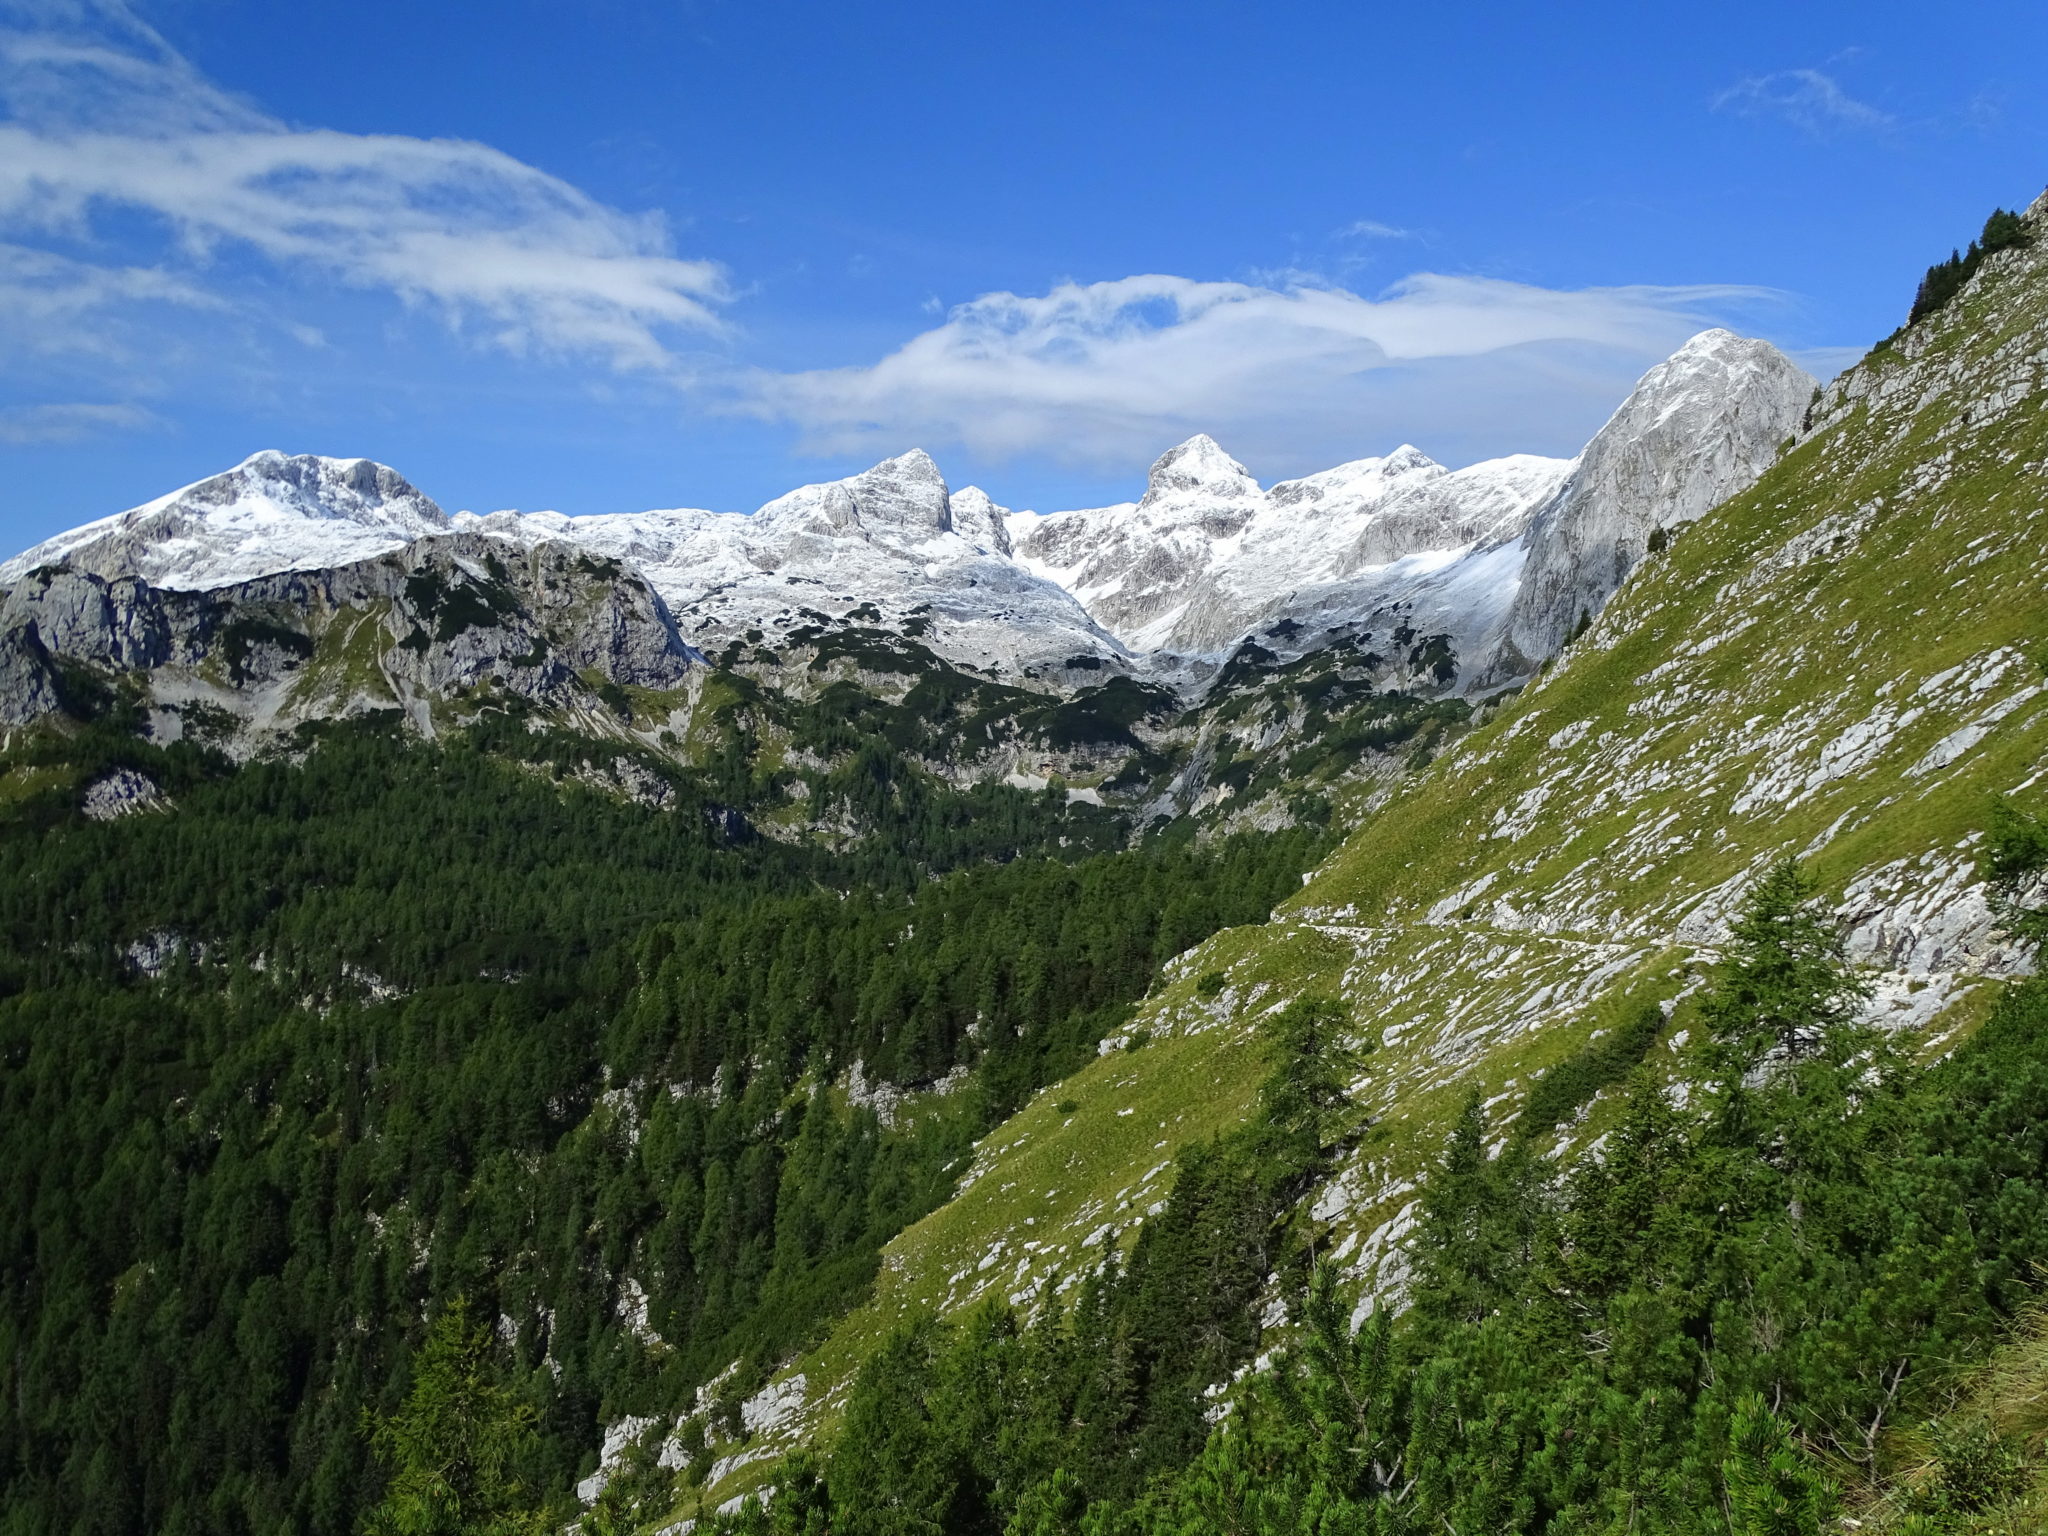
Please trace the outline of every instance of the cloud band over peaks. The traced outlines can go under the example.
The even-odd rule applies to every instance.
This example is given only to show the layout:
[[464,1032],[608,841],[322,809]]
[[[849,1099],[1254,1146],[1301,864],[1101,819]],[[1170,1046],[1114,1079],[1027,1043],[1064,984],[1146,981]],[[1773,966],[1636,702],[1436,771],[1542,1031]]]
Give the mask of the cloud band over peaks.
[[822,452],[864,451],[912,442],[959,444],[986,460],[1046,452],[1078,462],[1123,463],[1198,429],[1228,435],[1233,446],[1288,462],[1374,452],[1382,435],[1440,444],[1443,453],[1575,449],[1639,372],[1727,310],[1768,296],[1742,287],[1626,287],[1562,291],[1488,278],[1421,273],[1372,298],[1327,285],[1272,287],[1153,274],[1089,284],[1063,283],[1041,296],[991,293],[954,308],[946,319],[872,365],[756,376],[747,385],[747,410],[799,425],[810,447]]

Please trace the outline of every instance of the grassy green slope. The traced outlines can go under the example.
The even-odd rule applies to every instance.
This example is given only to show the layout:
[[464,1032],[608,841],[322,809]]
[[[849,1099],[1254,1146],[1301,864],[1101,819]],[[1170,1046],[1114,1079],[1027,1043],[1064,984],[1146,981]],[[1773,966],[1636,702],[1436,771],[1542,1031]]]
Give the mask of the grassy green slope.
[[[1663,1052],[1684,1038],[1689,992],[1712,957],[1720,922],[1758,866],[1788,851],[1806,857],[1854,930],[1853,956],[1877,974],[1879,1010],[1936,1041],[1978,1018],[2010,956],[1993,934],[1970,848],[1992,792],[2038,792],[2048,734],[2048,241],[1999,255],[1947,309],[1836,381],[1816,403],[1811,429],[1753,489],[1680,532],[1533,688],[1403,787],[1268,926],[1224,932],[1181,961],[1141,1013],[1143,1049],[1112,1051],[988,1136],[956,1199],[892,1244],[874,1299],[803,1362],[802,1407],[762,1433],[708,1493],[715,1504],[764,1476],[774,1450],[825,1424],[864,1351],[902,1315],[1053,1288],[1165,1193],[1166,1163],[1181,1147],[1241,1118],[1261,1070],[1249,1038],[1259,1014],[1312,987],[1340,993],[1379,1048],[1360,1092],[1378,1123],[1317,1204],[1362,1291],[1395,1282],[1414,1181],[1473,1085],[1509,1108],[1532,1077],[1647,1000],[1674,1005]],[[1204,999],[1194,981],[1215,970],[1228,986]],[[2048,237],[2048,198],[2030,216]]]

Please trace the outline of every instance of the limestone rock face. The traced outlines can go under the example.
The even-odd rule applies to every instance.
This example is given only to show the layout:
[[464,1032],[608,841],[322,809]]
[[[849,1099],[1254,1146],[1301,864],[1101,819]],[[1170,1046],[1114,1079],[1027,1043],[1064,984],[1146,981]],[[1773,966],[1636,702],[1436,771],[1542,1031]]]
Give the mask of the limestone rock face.
[[1000,507],[981,488],[969,486],[952,493],[950,503],[953,531],[981,554],[1012,555],[1012,546],[1006,525],[1007,509]]
[[65,702],[59,679],[48,652],[32,624],[16,631],[0,631],[0,726],[21,726],[61,710]]
[[1565,492],[1532,523],[1526,537],[1528,555],[1493,670],[1505,674],[1522,671],[1560,650],[1583,614],[1595,617],[1643,555],[1655,529],[1676,530],[1750,485],[1771,465],[1782,442],[1796,433],[1817,386],[1815,380],[1768,343],[1709,329],[1650,372],[1588,445]]
[[32,627],[41,646],[51,654],[127,669],[146,669],[162,664],[172,654],[173,636],[161,603],[148,599],[149,585],[132,576],[111,580],[67,568],[42,568],[0,596],[0,633],[12,634]]
[[81,808],[88,818],[97,821],[110,821],[164,807],[170,804],[158,785],[144,774],[126,767],[114,769],[86,787]]
[[317,571],[286,571],[204,591],[155,586],[132,576],[116,578],[42,565],[0,595],[0,708],[6,724],[22,724],[64,705],[58,658],[141,673],[156,702],[210,704],[266,727],[398,705],[429,726],[433,706],[483,688],[569,709],[593,707],[592,671],[609,683],[662,690],[681,686],[694,658],[659,595],[638,574],[565,545],[546,543],[522,550],[482,534],[458,533],[419,539],[385,555]]

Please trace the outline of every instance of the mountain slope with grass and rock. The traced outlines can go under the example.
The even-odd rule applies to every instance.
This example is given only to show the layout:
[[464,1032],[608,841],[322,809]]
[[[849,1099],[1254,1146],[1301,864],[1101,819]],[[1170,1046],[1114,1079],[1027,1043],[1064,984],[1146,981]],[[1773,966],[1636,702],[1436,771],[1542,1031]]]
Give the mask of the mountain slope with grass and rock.
[[[873,1299],[781,1380],[804,1380],[804,1397],[760,1443],[790,1446],[839,1422],[861,1360],[923,1313],[959,1319],[987,1303],[1031,1313],[1072,1303],[1078,1285],[1162,1218],[1198,1149],[1258,1120],[1275,1018],[1304,995],[1333,1001],[1365,1056],[1350,1089],[1355,1118],[1291,1218],[1329,1260],[1353,1323],[1399,1305],[1414,1281],[1428,1189],[1463,1114],[1480,1113],[1497,1156],[1522,1115],[1540,1113],[1531,1143],[1569,1162],[1613,1133],[1629,1073],[1645,1070],[1685,1109],[1735,925],[1769,870],[1795,860],[1839,942],[1858,1021],[1918,1061],[1957,1051],[2037,963],[2002,903],[2041,904],[2039,872],[2000,893],[1985,839],[2005,804],[2039,816],[2048,799],[2048,598],[2041,557],[2048,504],[2048,243],[2037,239],[1990,256],[1957,296],[1820,391],[1778,380],[1776,409],[1799,408],[1792,442],[1748,490],[1703,511],[1663,484],[1664,512],[1581,542],[1577,579],[1618,588],[1527,689],[1380,798],[1358,828],[1264,924],[1222,932],[1179,959],[1093,1066],[1044,1092],[980,1143],[951,1200],[889,1245]],[[1297,1315],[1276,1273],[1259,1301],[1272,1349]],[[730,1498],[759,1474],[735,1471],[711,1493]],[[2048,1187],[2030,1151],[2011,1174]],[[1693,467],[1710,478],[1733,463],[1710,454]],[[2048,223],[2047,198],[2025,216],[2037,235]]]

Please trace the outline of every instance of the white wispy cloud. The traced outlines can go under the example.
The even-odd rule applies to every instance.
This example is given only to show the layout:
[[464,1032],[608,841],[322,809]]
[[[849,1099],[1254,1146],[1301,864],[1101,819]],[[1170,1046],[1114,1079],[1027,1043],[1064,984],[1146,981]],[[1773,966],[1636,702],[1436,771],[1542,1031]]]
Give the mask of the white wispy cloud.
[[1242,456],[1312,467],[1388,447],[1407,436],[1437,454],[1574,449],[1644,368],[1727,310],[1768,296],[1739,287],[1631,287],[1563,291],[1486,278],[1421,273],[1372,298],[1323,283],[1275,287],[1151,274],[1092,284],[1064,283],[1037,297],[995,292],[954,308],[945,320],[871,365],[751,377],[743,409],[798,425],[811,450],[834,453],[959,444],[986,461],[1036,453],[1106,466],[1128,463],[1198,429],[1215,433]]
[[222,298],[228,285],[214,274],[218,256],[249,253],[300,276],[393,294],[508,352],[582,354],[623,370],[669,369],[673,333],[717,331],[729,282],[717,263],[677,256],[661,218],[612,209],[568,183],[483,144],[290,127],[217,89],[117,0],[44,0],[6,5],[0,37],[0,230],[19,249],[94,251],[104,220],[144,216],[162,239],[151,263],[99,268],[98,282],[122,273],[129,300],[142,299],[143,272],[163,285],[163,301],[190,305],[200,293]]
[[1815,133],[1838,129],[1880,129],[1892,125],[1892,116],[1848,94],[1833,77],[1816,69],[1798,68],[1748,77],[1718,94],[1712,101],[1713,109],[1748,116],[1777,116]]
[[123,432],[162,426],[160,418],[146,409],[128,403],[48,403],[0,408],[0,444],[16,446],[68,443],[112,432]]
[[219,295],[162,268],[84,261],[23,245],[0,242],[0,335],[16,355],[47,357],[73,355],[119,362],[128,360],[125,319],[137,311],[170,307],[190,311],[218,310],[227,307]]
[[1359,219],[1337,231],[1336,237],[1342,239],[1379,240],[1400,240],[1416,238],[1415,231],[1370,219]]
[[[1151,274],[973,299],[871,365],[782,373],[711,368],[692,350],[724,332],[734,286],[719,264],[679,254],[660,216],[624,211],[486,144],[293,126],[218,88],[118,0],[0,0],[0,368],[57,402],[120,394],[155,400],[259,330],[310,349],[325,345],[317,294],[342,287],[387,294],[484,345],[517,355],[547,354],[673,382],[692,400],[795,425],[807,449],[832,453],[960,445],[986,460],[1032,455],[1125,466],[1196,430],[1215,432],[1259,466],[1313,468],[1411,438],[1446,460],[1511,449],[1570,451],[1647,365],[1758,293],[1738,288],[1618,288],[1564,291],[1482,278],[1421,274],[1370,297],[1314,273],[1282,269],[1230,283]],[[154,424],[138,404],[20,406],[0,419],[0,442],[25,443]],[[1797,71],[1744,83],[1717,103],[1731,109],[1869,113],[1818,74]],[[1416,232],[1364,218],[1336,233],[1347,242],[1401,242]]]

